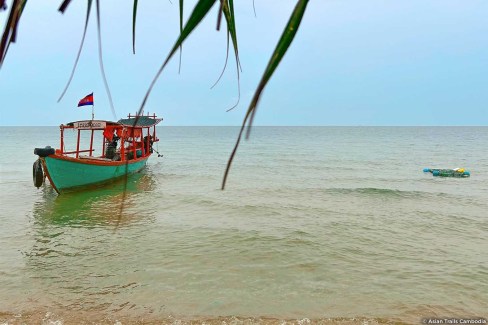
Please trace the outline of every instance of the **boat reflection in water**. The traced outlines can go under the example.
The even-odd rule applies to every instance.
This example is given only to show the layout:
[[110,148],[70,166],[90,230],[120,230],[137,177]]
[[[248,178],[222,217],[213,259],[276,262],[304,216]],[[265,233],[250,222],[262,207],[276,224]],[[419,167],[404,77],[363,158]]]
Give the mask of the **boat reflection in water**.
[[150,172],[147,170],[139,173],[131,174],[111,182],[84,188],[76,191],[67,192],[62,195],[58,196],[50,186],[44,186],[43,200],[36,203],[33,210],[35,221],[38,225],[47,224],[62,226],[77,225],[81,226],[86,225],[121,225],[147,218],[150,213],[144,212],[141,204],[141,200],[147,200],[147,193],[153,190],[155,186],[155,182]]
[[100,187],[65,193],[58,195],[51,186],[42,186],[43,196],[33,207],[33,223],[29,238],[30,243],[22,253],[24,257],[24,264],[22,276],[17,285],[18,294],[10,299],[13,307],[29,300],[29,309],[36,313],[66,314],[67,319],[74,316],[81,317],[81,313],[88,313],[95,318],[102,314],[112,314],[127,305],[133,294],[137,294],[140,286],[137,271],[143,263],[134,252],[144,252],[144,248],[138,247],[146,242],[141,239],[154,227],[156,210],[148,206],[154,199],[153,195],[148,195],[154,191],[156,182],[151,171],[146,169],[142,172],[133,174]]

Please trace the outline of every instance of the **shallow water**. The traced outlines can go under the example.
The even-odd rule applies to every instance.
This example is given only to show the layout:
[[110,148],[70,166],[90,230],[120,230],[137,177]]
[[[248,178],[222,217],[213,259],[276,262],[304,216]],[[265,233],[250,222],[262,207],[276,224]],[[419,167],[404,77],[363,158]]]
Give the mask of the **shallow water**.
[[[225,191],[220,190],[223,172],[238,131],[235,127],[163,127],[158,129],[161,140],[157,148],[165,157],[151,157],[147,168],[142,172],[103,187],[58,196],[49,185],[35,190],[31,180],[34,147],[58,146],[59,129],[55,127],[16,128],[0,127],[0,141],[5,154],[1,156],[0,184],[2,209],[0,216],[0,319],[10,322],[83,319],[98,322],[150,320],[154,321],[195,320],[199,322],[271,322],[306,319],[350,323],[401,321],[418,324],[423,317],[487,317],[488,300],[488,127],[255,127],[249,142],[244,142],[237,155]],[[435,178],[422,172],[423,167],[465,167],[473,175],[467,179]]]

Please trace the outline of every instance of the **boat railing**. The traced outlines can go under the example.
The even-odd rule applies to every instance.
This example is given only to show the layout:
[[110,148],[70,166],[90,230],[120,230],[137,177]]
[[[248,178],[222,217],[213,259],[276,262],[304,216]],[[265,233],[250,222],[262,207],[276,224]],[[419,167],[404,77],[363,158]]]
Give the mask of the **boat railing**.
[[141,114],[140,115],[136,113],[136,114],[132,115],[134,114],[129,113],[128,116],[128,118],[133,118],[140,117],[144,116],[156,119],[157,118],[156,114],[149,115],[151,114],[147,113],[147,115]]
[[87,152],[93,152],[96,150],[94,149],[86,149],[88,150],[68,151],[63,151],[62,154],[77,154]]

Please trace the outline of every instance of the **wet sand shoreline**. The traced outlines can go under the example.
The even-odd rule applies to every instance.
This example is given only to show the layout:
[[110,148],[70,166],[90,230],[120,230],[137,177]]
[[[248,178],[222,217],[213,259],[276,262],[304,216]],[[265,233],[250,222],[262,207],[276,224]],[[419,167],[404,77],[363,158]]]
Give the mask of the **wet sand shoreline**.
[[421,322],[408,322],[397,319],[362,317],[317,318],[285,319],[269,317],[237,317],[233,316],[209,317],[175,317],[169,316],[165,318],[150,315],[133,317],[129,316],[125,316],[117,317],[112,315],[94,314],[83,312],[67,312],[61,313],[43,312],[39,311],[30,313],[20,314],[6,313],[0,312],[0,325],[33,324],[49,324],[53,325],[72,324],[95,324],[106,325],[111,324],[115,325],[132,324],[146,324],[150,325],[155,324],[192,325],[202,324],[211,325],[215,324],[224,325],[251,325],[255,324],[278,325],[336,324],[341,325],[352,325],[403,324],[418,324]]

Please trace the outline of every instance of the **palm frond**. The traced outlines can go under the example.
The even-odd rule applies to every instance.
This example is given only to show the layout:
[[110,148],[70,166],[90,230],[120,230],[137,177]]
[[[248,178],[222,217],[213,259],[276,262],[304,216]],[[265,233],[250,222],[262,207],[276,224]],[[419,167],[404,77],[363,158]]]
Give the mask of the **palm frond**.
[[[61,100],[64,96],[73,78],[81,53],[86,35],[91,9],[92,4],[92,0],[87,0],[87,12],[86,16],[84,29],[83,34],[80,45],[74,65],[71,73],[67,83],[57,102],[60,102]],[[65,11],[61,11],[61,7],[59,11],[63,12]]]
[[227,36],[227,41],[226,52],[226,56],[224,66],[218,78],[215,82],[210,88],[211,89],[212,89],[218,84],[222,77],[226,69],[228,61],[229,53],[230,39],[230,35],[228,31]]
[[231,31],[231,34],[234,46],[236,62],[239,70],[240,69],[242,72],[242,68],[240,63],[240,59],[238,53],[237,31],[236,27],[235,16],[233,1],[234,0],[228,0],[229,10],[229,17],[231,22],[231,26],[230,28],[234,31]]
[[218,31],[220,30],[221,20],[223,11],[223,7],[224,3],[225,0],[220,0],[220,4],[218,12],[216,28],[217,32]]
[[60,6],[58,10],[59,11],[62,13],[64,13],[68,6],[71,2],[73,0],[64,0]]
[[214,4],[216,0],[199,0],[192,12],[187,22],[170,52],[158,71],[152,81],[147,91],[139,109],[137,114],[141,114],[143,110],[149,96],[156,82],[169,61],[177,50],[196,27],[208,13]]
[[[185,1],[181,0],[179,2],[179,16],[180,30],[180,34],[182,33],[183,27],[183,18],[184,2]],[[179,64],[178,73],[181,73],[182,54],[182,45],[180,45],[179,60]]]
[[244,130],[247,125],[247,131],[246,138],[249,137],[254,116],[262,93],[277,67],[286,53],[298,30],[309,0],[299,0],[286,26],[266,68],[250,104],[245,116],[235,145],[227,164],[222,184],[222,189],[224,189],[233,160],[239,146],[242,136]]
[[134,0],[133,7],[133,19],[132,34],[132,38],[133,54],[135,54],[135,48],[136,22],[137,12],[138,0]]
[[230,34],[232,41],[236,63],[237,77],[238,95],[238,99],[235,105],[227,110],[227,112],[235,108],[239,104],[240,100],[240,63],[237,36],[234,11],[233,0],[223,0],[223,4],[222,11],[224,14],[227,24],[228,33]]
[[14,0],[10,9],[9,16],[3,33],[0,42],[0,68],[2,66],[11,43],[15,42],[17,26],[18,26],[22,12],[25,6],[26,0]]
[[22,15],[24,9],[27,2],[27,0],[21,0],[20,7],[17,14],[16,14],[14,26],[13,27],[11,39],[11,43],[15,43],[16,42],[17,32],[21,15]]

